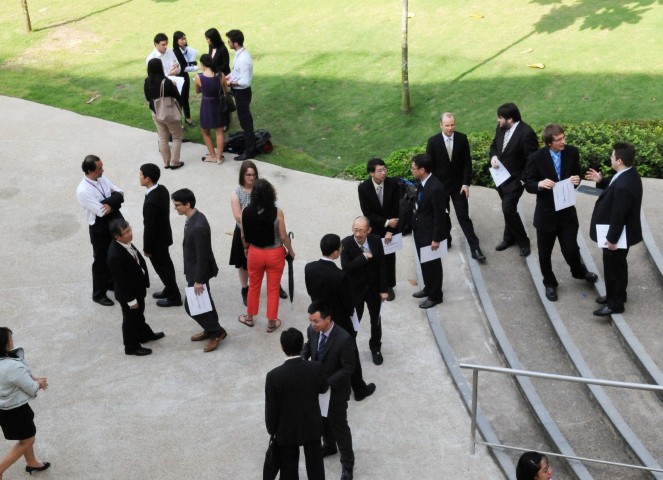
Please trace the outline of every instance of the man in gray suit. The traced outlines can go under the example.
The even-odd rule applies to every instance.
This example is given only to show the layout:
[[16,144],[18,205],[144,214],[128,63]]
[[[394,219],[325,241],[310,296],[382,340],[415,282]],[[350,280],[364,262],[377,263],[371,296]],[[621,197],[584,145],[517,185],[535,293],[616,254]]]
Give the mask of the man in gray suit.
[[[216,276],[219,270],[215,260],[211,245],[211,229],[205,216],[195,208],[196,200],[192,191],[185,188],[174,192],[171,196],[174,206],[178,214],[187,216],[184,231],[183,249],[184,263],[184,271],[188,287],[193,287],[196,295],[201,295],[206,287],[209,294],[209,279]],[[203,331],[191,337],[191,341],[199,341],[210,339],[204,348],[204,352],[210,352],[216,349],[222,340],[226,338],[227,332],[220,326],[215,306],[210,293],[211,311],[196,315],[191,315],[188,302],[185,300],[185,310],[203,329]]]

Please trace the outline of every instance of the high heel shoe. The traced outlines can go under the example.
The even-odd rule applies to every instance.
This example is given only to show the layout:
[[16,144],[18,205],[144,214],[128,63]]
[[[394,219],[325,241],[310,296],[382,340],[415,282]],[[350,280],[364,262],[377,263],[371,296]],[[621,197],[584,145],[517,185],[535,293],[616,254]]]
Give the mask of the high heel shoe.
[[43,466],[39,467],[26,466],[25,468],[26,472],[30,474],[31,476],[33,471],[43,471],[49,468],[51,464],[49,462],[45,462],[44,461]]

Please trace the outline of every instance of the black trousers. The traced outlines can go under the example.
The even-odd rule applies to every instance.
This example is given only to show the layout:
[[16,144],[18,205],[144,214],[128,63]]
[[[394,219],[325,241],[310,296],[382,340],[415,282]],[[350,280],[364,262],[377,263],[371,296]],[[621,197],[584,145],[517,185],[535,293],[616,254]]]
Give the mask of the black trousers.
[[603,248],[603,255],[604,273],[606,289],[607,304],[608,308],[620,310],[623,309],[627,294],[628,278],[628,270],[627,257],[629,248],[625,249],[610,250],[607,248]]
[[537,229],[537,245],[540,269],[543,276],[543,284],[547,287],[557,287],[558,283],[552,269],[551,255],[556,239],[559,239],[560,247],[563,256],[566,262],[569,266],[573,277],[580,279],[585,277],[587,270],[585,266],[582,262],[577,240],[577,235],[579,226],[574,224],[565,224],[560,222],[555,230],[551,231],[544,231],[541,229]]
[[[185,310],[187,314],[197,322],[210,337],[215,338],[221,336],[225,331],[220,325],[218,316],[208,283],[207,282],[206,287],[210,296],[211,306],[212,304],[212,310],[198,315],[191,315],[189,308],[188,301],[185,295]],[[188,284],[189,288],[194,286],[194,282],[189,282]]]
[[497,190],[502,202],[502,208],[505,224],[503,239],[505,243],[516,243],[520,248],[529,247],[530,243],[520,216],[517,211],[517,207],[519,200],[523,193],[524,188],[522,185],[513,190],[504,192],[499,186]]
[[[436,259],[431,261],[423,263],[420,263],[424,284],[423,290],[430,299],[437,302],[441,302],[443,299],[442,287],[443,281],[443,269],[441,259]],[[420,250],[422,247],[430,245],[430,243],[424,245],[415,238],[415,242],[418,257],[420,258]]]
[[356,341],[357,332],[353,329],[350,333],[353,338],[355,359],[355,368],[351,376],[351,385],[352,391],[356,394],[361,393],[365,390],[367,385],[363,378],[363,370],[362,370],[360,358]]
[[[280,445],[276,445],[278,454],[280,461],[280,480],[299,480],[298,468],[300,449],[298,445],[290,445],[284,446]],[[303,445],[304,451],[307,475],[308,480],[325,480],[325,474],[324,465],[320,440],[308,442]]]
[[181,104],[184,114],[187,119],[191,117],[190,106],[189,102],[190,92],[190,77],[188,73],[186,73],[181,77],[185,80],[182,88],[181,95],[182,104]]
[[112,238],[109,232],[107,222],[101,217],[97,217],[95,224],[89,226],[90,239],[93,249],[92,277],[93,281],[93,289],[92,298],[95,299],[106,297],[107,290],[112,287],[112,277],[107,262],[107,254]]
[[166,248],[158,249],[150,253],[150,259],[152,266],[164,285],[164,292],[169,300],[177,302],[181,301],[181,294],[177,285],[176,276],[174,266],[167,247]]
[[233,89],[233,94],[235,99],[237,116],[241,127],[244,132],[245,142],[245,153],[249,156],[253,156],[256,152],[254,127],[253,124],[253,119],[250,110],[250,105],[252,98],[251,86],[245,89]]
[[388,286],[393,288],[396,284],[396,253],[392,253],[394,254],[389,254],[384,256]]
[[369,347],[372,352],[376,352],[381,350],[381,345],[382,331],[380,311],[381,303],[380,292],[371,288],[367,288],[363,296],[356,300],[355,305],[358,318],[361,321],[364,311],[364,302],[367,305],[370,318],[371,332],[369,342]]
[[[479,248],[479,240],[474,231],[472,220],[469,217],[469,206],[467,197],[459,192],[454,192],[449,195],[451,201],[453,205],[456,215],[456,217],[472,251],[474,251]],[[450,211],[449,206],[449,199],[447,199],[447,210]],[[449,218],[449,231],[451,228],[451,222]]]
[[138,308],[132,309],[128,306],[126,302],[119,302],[121,306],[123,320],[122,327],[123,340],[125,351],[130,351],[141,347],[141,343],[146,342],[154,336],[154,332],[146,322],[144,315],[145,307],[145,298],[137,299],[138,303]]
[[347,400],[334,399],[334,392],[331,392],[332,398],[329,407],[328,416],[323,418],[323,436],[324,444],[330,446],[336,445],[340,453],[340,461],[343,467],[351,471],[353,470],[355,459],[352,444],[352,440],[351,431],[347,421],[347,409],[348,405]]

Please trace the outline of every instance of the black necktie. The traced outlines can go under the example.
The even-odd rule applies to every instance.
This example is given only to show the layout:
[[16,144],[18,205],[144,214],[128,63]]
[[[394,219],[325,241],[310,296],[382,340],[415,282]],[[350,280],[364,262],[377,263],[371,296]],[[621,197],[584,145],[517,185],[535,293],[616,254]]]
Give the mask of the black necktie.
[[319,343],[317,353],[317,360],[321,360],[325,352],[327,343],[327,337],[325,334],[321,333],[321,337]]

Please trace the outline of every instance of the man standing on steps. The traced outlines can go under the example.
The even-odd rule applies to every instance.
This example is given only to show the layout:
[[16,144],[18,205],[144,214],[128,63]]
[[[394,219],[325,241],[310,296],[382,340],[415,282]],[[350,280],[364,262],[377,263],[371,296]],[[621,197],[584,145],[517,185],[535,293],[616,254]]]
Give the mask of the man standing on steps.
[[[452,200],[458,221],[470,247],[472,258],[484,263],[487,259],[480,249],[479,240],[474,231],[473,224],[469,216],[469,207],[468,202],[472,172],[472,165],[469,142],[465,134],[455,131],[455,119],[452,113],[445,112],[440,117],[440,127],[442,131],[428,139],[426,153],[433,163],[433,173],[443,186],[446,200],[446,209],[449,213],[449,200]],[[449,235],[449,247],[452,239]],[[449,220],[449,231],[451,225]]]
[[[592,313],[597,316],[606,316],[616,313],[623,313],[627,297],[628,275],[627,257],[630,247],[642,241],[642,233],[640,215],[643,191],[642,182],[635,168],[636,149],[631,143],[618,142],[613,145],[613,149],[610,159],[612,168],[617,173],[610,178],[603,178],[600,172],[590,168],[584,179],[595,181],[598,188],[603,190],[596,202],[591,220],[590,239],[598,241],[597,225],[608,229],[605,239],[601,238],[603,255],[606,295],[597,298],[595,302],[604,305]],[[626,238],[626,248],[618,248],[617,244],[623,234]]]
[[502,251],[515,244],[519,246],[521,256],[525,257],[530,254],[530,242],[517,209],[519,200],[524,190],[522,178],[528,156],[539,148],[536,135],[530,126],[521,120],[521,115],[517,106],[512,103],[507,103],[500,106],[497,110],[498,124],[495,135],[489,150],[490,164],[492,168],[506,168],[510,175],[509,179],[496,188],[500,197],[505,224],[503,239],[496,247],[496,251]]
[[233,64],[233,68],[230,74],[227,78],[228,85],[232,88],[236,104],[237,117],[244,132],[245,144],[245,149],[243,153],[235,157],[235,160],[242,161],[255,158],[257,153],[256,149],[253,122],[252,116],[250,110],[250,105],[252,98],[252,94],[253,62],[250,54],[243,45],[244,41],[244,34],[239,30],[231,30],[226,33],[228,40],[228,45],[235,53]]
[[582,261],[577,240],[579,225],[575,205],[556,211],[553,189],[558,182],[568,179],[576,188],[580,183],[580,158],[578,148],[565,144],[565,136],[563,128],[556,124],[549,124],[543,129],[542,140],[546,146],[529,155],[524,177],[526,191],[537,196],[533,223],[537,233],[537,246],[541,271],[547,299],[551,301],[557,301],[557,281],[552,269],[551,257],[555,241],[559,240],[560,248],[563,256],[570,268],[573,278],[583,279],[590,283],[596,283],[598,276],[594,273],[588,271]]

